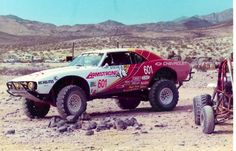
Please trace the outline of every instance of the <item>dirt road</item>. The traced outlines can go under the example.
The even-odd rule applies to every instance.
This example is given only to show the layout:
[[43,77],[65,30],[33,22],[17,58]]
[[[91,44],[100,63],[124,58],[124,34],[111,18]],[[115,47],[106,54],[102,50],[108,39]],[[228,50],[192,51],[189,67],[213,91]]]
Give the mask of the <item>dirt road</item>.
[[59,115],[58,114],[55,108],[51,108],[50,112],[45,119],[35,119],[31,120],[26,117],[23,113],[20,99],[10,97],[5,91],[5,84],[6,80],[13,77],[1,76],[0,83],[0,119],[0,150],[4,151],[13,150],[40,150],[44,151],[61,150],[76,150],[76,151],[80,150],[123,151],[143,151],[145,150],[150,151],[154,150],[169,151],[183,150],[190,151],[199,151],[203,150],[214,151],[228,151],[232,150],[233,136],[233,125],[231,120],[221,125],[217,125],[214,133],[210,135],[203,134],[200,127],[195,125],[193,119],[192,102],[192,98],[197,95],[205,93],[212,93],[212,89],[206,87],[207,82],[216,82],[216,72],[209,73],[197,73],[193,80],[180,89],[180,97],[178,105],[173,111],[167,112],[154,112],[150,110],[150,106],[148,102],[143,102],[137,109],[130,111],[119,109],[113,100],[108,99],[104,100],[94,100],[88,104],[87,112],[91,117],[93,121],[99,121],[107,117],[114,118],[114,117],[121,118],[133,117],[137,119],[137,121],[143,125],[139,130],[131,127],[123,131],[112,129],[94,133],[94,135],[89,136],[85,135],[85,131],[80,129],[72,132],[59,133],[52,128],[47,128],[51,117]]

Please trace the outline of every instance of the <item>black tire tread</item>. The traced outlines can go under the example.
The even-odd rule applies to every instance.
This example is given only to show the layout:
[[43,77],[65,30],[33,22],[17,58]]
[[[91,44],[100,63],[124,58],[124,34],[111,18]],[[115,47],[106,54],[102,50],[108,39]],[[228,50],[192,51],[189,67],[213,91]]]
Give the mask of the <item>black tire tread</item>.
[[[151,105],[154,110],[159,111],[168,111],[173,110],[173,108],[177,105],[179,98],[179,94],[178,90],[175,85],[174,82],[173,82],[169,80],[163,79],[158,81],[157,81],[153,84],[149,93],[149,100]],[[159,101],[156,100],[157,96],[156,97],[159,86],[163,83],[167,83],[167,85],[172,86],[174,87],[172,87],[174,90],[174,96],[173,96],[175,100],[173,104],[172,103],[171,107],[165,107],[160,104]]]
[[201,119],[201,121],[202,129],[203,133],[208,134],[209,134],[213,133],[215,126],[215,121],[214,112],[212,107],[208,105],[207,105],[203,107],[201,111],[201,118],[203,117],[203,119]]
[[25,115],[30,118],[44,118],[46,116],[50,109],[50,105],[48,104],[42,104],[40,108],[39,109],[39,105],[38,107],[35,102],[28,99],[24,99],[23,102],[23,110]]
[[213,104],[211,100],[211,95],[207,94],[205,94],[198,96],[194,97],[193,102],[194,119],[196,125],[200,125],[200,120],[201,110],[204,106],[208,105],[212,106]]
[[200,125],[200,121],[201,107],[201,103],[200,96],[196,96],[195,98],[194,96],[193,102],[193,106],[194,116],[194,120],[196,125]]
[[140,104],[141,100],[139,99],[132,99],[126,98],[128,99],[118,98],[116,101],[116,103],[118,106],[119,107],[122,109],[134,109]]
[[207,105],[212,106],[213,104],[211,100],[211,95],[207,94],[204,94],[200,96],[201,98],[201,107],[203,107]]
[[64,100],[65,100],[68,95],[69,95],[70,91],[74,90],[78,90],[80,92],[81,96],[80,96],[82,101],[82,105],[81,109],[78,114],[82,114],[86,109],[87,105],[87,99],[85,94],[82,88],[79,87],[75,85],[69,85],[67,86],[66,86],[58,93],[57,100],[56,104],[58,111],[62,118],[66,118],[67,116],[71,115],[68,110],[65,104],[66,104]]

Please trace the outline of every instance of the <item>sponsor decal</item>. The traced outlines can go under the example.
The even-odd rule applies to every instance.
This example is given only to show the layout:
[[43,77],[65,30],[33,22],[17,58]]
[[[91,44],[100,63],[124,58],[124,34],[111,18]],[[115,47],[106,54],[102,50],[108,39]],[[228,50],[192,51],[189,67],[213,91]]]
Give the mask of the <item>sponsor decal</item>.
[[158,66],[167,66],[180,65],[184,65],[188,63],[184,62],[156,62],[155,65]]
[[123,83],[127,84],[130,84],[130,81],[126,81]]
[[150,76],[148,75],[144,75],[144,77],[143,75],[141,79],[144,80],[149,80],[150,78]]
[[121,69],[121,67],[117,65],[112,65],[114,66],[108,66],[110,70],[111,69]]
[[127,87],[127,89],[122,90],[124,91],[130,91],[139,89],[141,87],[138,85],[131,85]]
[[148,85],[149,83],[149,81],[141,81],[141,85]]
[[139,76],[134,76],[136,77],[132,77],[132,81],[140,81],[141,79],[141,77]]
[[141,84],[140,89],[142,89],[146,88],[146,85],[142,85]]
[[120,78],[127,76],[128,74],[128,72],[130,65],[122,65],[121,67],[120,65],[119,73],[119,77],[122,77]]
[[50,84],[54,83],[54,80],[47,80],[43,81],[38,81],[38,84]]
[[124,85],[117,85],[116,88],[119,89],[124,88],[126,86]]
[[90,87],[96,87],[96,83],[97,82],[94,81],[90,82]]
[[141,76],[134,76],[136,77],[132,77],[131,84],[132,85],[136,85],[140,84],[141,80]]
[[156,62],[155,65],[158,66],[162,66],[162,62]]
[[103,88],[107,87],[107,79],[100,79],[102,80],[98,80],[98,88]]
[[106,71],[102,72],[90,72],[88,76],[85,78],[89,79],[93,79],[95,77],[109,76],[114,77],[118,75],[119,74],[118,71]]
[[131,81],[131,85],[139,85],[140,83],[140,81]]

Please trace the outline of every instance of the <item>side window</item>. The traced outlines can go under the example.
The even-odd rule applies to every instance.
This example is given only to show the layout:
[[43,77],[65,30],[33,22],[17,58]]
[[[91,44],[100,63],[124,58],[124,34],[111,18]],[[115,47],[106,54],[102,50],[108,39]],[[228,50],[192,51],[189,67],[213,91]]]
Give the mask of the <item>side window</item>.
[[118,52],[116,53],[112,53],[112,56],[113,60],[112,65],[125,65],[133,63],[131,61],[131,56],[129,52]]
[[112,65],[112,58],[111,54],[107,54],[107,55],[102,64],[103,67],[105,64],[109,64],[107,65],[110,66]]
[[132,58],[132,62],[135,64],[139,64],[145,61],[147,59],[145,59],[141,56],[135,53],[132,53],[131,56]]
[[108,53],[107,58],[104,60],[103,65],[105,65],[105,63],[108,63],[108,65],[125,65],[132,64],[131,55],[129,52],[114,52],[112,53]]

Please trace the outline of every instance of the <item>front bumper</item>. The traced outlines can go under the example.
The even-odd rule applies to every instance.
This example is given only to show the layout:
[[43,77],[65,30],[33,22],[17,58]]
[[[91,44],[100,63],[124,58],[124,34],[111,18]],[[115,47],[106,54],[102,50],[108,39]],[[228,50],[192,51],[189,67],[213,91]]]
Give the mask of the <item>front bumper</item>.
[[185,81],[184,79],[184,82],[187,82],[191,80],[192,78],[192,74],[196,73],[192,71],[192,67],[189,73],[188,77]]
[[32,94],[33,93],[26,90],[7,90],[8,93],[13,96],[19,97],[23,97],[30,100],[37,102],[39,102],[43,103],[44,101],[41,99]]

